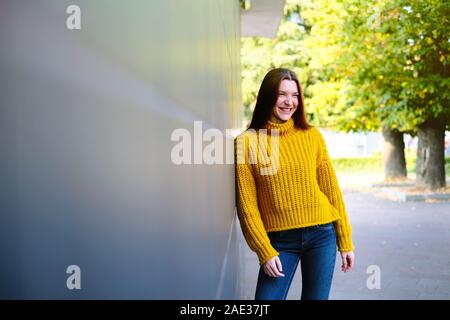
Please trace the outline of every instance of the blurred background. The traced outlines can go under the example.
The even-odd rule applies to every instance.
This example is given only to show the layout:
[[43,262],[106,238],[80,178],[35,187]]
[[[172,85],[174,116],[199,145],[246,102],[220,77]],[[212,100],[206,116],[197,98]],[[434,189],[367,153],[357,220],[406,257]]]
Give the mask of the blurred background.
[[[394,184],[417,194],[427,192],[450,193],[447,180],[450,173],[449,118],[450,4],[443,0],[385,0],[379,1],[341,0],[96,0],[0,0],[0,253],[0,299],[251,299],[257,266],[251,267],[257,259],[244,244],[235,210],[234,164],[207,164],[175,165],[170,156],[175,143],[170,138],[175,129],[185,128],[194,136],[194,120],[202,121],[203,130],[210,128],[240,132],[249,124],[260,83],[269,69],[284,66],[297,72],[304,90],[309,121],[323,132],[342,187],[351,193],[375,183]],[[447,215],[434,235],[442,235],[441,242],[430,242],[433,248],[416,246],[412,250],[429,250],[437,270],[448,270],[450,255],[441,253],[443,244],[450,244]],[[450,299],[450,273],[416,276],[433,280],[433,294]],[[68,289],[68,266],[79,266],[81,289]],[[390,296],[369,296],[350,287],[335,298],[381,298]],[[379,258],[402,251],[404,237],[393,252],[380,250]],[[359,289],[365,290],[365,263],[361,263]],[[366,199],[359,206],[348,208],[350,216],[365,210]],[[439,211],[450,213],[448,203],[439,203]],[[362,249],[369,253],[373,244],[361,241]],[[424,207],[424,212],[435,211],[434,207]],[[398,292],[391,297],[409,297]]]

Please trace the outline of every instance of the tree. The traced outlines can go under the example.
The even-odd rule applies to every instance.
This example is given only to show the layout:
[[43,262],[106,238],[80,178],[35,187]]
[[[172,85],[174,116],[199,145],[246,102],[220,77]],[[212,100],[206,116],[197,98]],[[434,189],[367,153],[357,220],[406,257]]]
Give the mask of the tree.
[[385,58],[380,50],[378,43],[387,37],[381,32],[374,32],[371,27],[383,2],[369,3],[356,3],[324,0],[315,2],[313,7],[301,12],[313,26],[311,34],[307,41],[312,58],[310,66],[311,73],[316,79],[310,89],[311,98],[308,102],[312,107],[314,113],[319,115],[322,120],[321,126],[330,126],[343,131],[375,131],[381,128],[385,143],[384,158],[386,179],[406,177],[406,164],[404,152],[403,133],[396,129],[395,125],[384,123],[377,114],[379,96],[376,89],[376,83],[381,75],[373,66],[381,65]]
[[403,132],[419,136],[417,170],[417,184],[435,188],[445,185],[444,148],[443,138],[445,131],[450,125],[450,93],[449,66],[450,2],[443,0],[314,0],[307,1],[288,0],[278,36],[272,40],[257,39],[243,40],[243,83],[244,103],[248,106],[254,101],[260,81],[270,67],[286,66],[295,70],[306,88],[305,97],[310,120],[316,125],[330,127],[343,131],[370,131],[381,130],[388,146],[385,156],[385,176],[389,177],[406,176],[403,137]]
[[[303,12],[304,16],[308,14],[313,26],[311,34],[312,68],[317,60],[326,62],[317,63],[320,75],[319,79],[312,88],[312,99],[320,100],[326,104],[315,103],[313,107],[318,108],[317,112],[326,115],[327,122],[342,130],[371,130],[381,126],[386,141],[391,145],[386,156],[386,176],[401,176],[406,174],[403,147],[402,131],[413,135],[418,134],[419,142],[417,169],[417,184],[433,188],[445,186],[444,157],[444,134],[450,118],[448,65],[450,61],[449,50],[449,6],[450,2],[436,0],[418,1],[392,0],[368,1],[356,0],[334,1],[316,0],[313,12]],[[334,59],[327,61],[323,58],[326,47],[332,48],[335,53]],[[321,99],[319,93],[327,91],[325,99]]]
[[[363,66],[359,72],[360,76],[355,78],[357,82],[366,81],[372,82],[379,97],[376,112],[382,122],[389,127],[418,135],[419,143],[417,158],[416,184],[436,189],[445,185],[444,139],[446,126],[450,121],[450,87],[449,74],[450,52],[450,2],[441,0],[391,0],[383,2],[360,29],[366,29],[368,25],[376,33],[381,33],[373,48],[367,48],[375,57],[381,53],[384,61],[375,58],[364,61]],[[354,27],[354,22],[350,18],[347,26]],[[359,6],[363,6],[362,1],[351,1]]]

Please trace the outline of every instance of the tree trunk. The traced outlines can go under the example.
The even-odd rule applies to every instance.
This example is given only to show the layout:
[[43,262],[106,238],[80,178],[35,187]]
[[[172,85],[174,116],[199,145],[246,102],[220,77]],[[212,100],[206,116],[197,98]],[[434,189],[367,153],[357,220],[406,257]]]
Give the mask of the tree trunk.
[[416,185],[433,189],[444,187],[446,183],[445,178],[445,152],[444,148],[445,134],[445,122],[439,119],[431,119],[422,124],[418,128],[418,144],[416,170]]
[[403,133],[395,129],[392,129],[383,125],[382,132],[384,139],[384,153],[383,158],[384,166],[385,180],[389,180],[401,178],[406,178],[407,174],[406,167],[405,155],[404,150],[405,146],[403,138]]

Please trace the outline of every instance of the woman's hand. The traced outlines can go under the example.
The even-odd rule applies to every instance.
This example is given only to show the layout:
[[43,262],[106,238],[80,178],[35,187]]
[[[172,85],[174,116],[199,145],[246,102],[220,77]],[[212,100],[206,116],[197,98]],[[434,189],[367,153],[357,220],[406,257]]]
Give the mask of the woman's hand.
[[282,277],[286,276],[282,273],[282,265],[280,260],[278,256],[274,256],[263,265],[263,269],[265,273],[269,276],[274,277]]
[[354,261],[355,257],[353,251],[348,251],[350,252],[341,252],[342,263],[341,270],[344,272],[348,272],[354,265]]

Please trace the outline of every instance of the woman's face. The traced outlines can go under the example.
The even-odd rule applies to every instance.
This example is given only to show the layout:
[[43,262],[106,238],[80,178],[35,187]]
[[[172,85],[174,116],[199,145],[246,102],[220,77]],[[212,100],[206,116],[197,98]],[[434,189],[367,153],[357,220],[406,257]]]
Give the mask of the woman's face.
[[277,100],[270,118],[271,121],[277,123],[281,123],[289,120],[298,107],[299,94],[296,82],[292,80],[282,80],[279,87],[278,96]]

